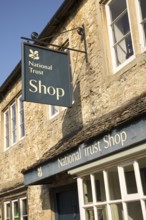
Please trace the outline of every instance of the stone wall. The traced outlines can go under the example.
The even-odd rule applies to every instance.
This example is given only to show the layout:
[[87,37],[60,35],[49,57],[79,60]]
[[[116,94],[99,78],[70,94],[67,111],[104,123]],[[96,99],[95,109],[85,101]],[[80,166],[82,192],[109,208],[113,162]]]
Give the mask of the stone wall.
[[[8,150],[4,152],[3,149],[3,113],[1,113],[1,126],[0,137],[1,142],[0,151],[0,191],[7,190],[7,186],[12,187],[10,183],[17,184],[18,183],[23,184],[23,176],[21,171],[27,167],[32,165],[38,160],[50,149],[64,137],[69,137],[77,131],[82,129],[86,124],[90,125],[96,119],[121,106],[134,97],[141,94],[145,91],[146,77],[145,71],[146,67],[145,61],[146,57],[145,53],[137,55],[137,56],[130,64],[126,66],[114,75],[111,66],[111,59],[109,55],[108,41],[106,27],[106,23],[102,6],[95,0],[85,0],[80,8],[71,15],[63,26],[66,30],[83,25],[84,24],[85,28],[88,56],[88,62],[86,62],[84,53],[70,51],[71,64],[72,72],[74,97],[75,101],[72,107],[61,111],[59,115],[52,119],[49,119],[49,109],[48,105],[44,105],[24,102],[25,116],[25,124],[26,134],[25,138],[13,146]],[[51,213],[49,210],[49,193],[47,190],[48,204],[46,204],[47,209],[43,209],[41,194],[43,189],[39,186],[29,186],[28,192],[29,220],[51,219]],[[69,38],[69,47],[84,50],[83,42],[75,30],[61,35],[55,38],[53,43],[60,44],[64,43]],[[0,108],[2,112],[15,96],[20,93],[21,89],[21,80],[14,83],[0,104]],[[60,31],[64,31],[63,27]]]

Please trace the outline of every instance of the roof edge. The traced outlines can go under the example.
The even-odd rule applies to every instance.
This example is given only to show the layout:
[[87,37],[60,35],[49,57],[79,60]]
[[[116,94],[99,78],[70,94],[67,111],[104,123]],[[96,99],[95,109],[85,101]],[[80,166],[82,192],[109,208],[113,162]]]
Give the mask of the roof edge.
[[[48,23],[45,27],[40,34],[38,39],[44,38],[50,34],[54,33],[58,31],[58,28],[56,31],[56,26],[60,26],[62,23],[62,19],[63,19],[67,16],[68,10],[69,10],[73,7],[75,3],[79,4],[84,0],[64,0],[64,1],[60,6],[56,12],[52,17]],[[7,78],[2,84],[0,87],[0,101],[3,97],[3,94],[12,83],[17,77],[21,76],[21,59],[14,69]],[[47,42],[51,41],[52,39],[51,37]],[[43,43],[43,40],[42,41]]]

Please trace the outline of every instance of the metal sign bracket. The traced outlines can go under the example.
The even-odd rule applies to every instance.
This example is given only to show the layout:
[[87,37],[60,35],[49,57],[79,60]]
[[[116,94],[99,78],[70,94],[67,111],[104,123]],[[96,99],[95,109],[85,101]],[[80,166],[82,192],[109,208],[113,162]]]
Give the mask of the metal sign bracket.
[[37,37],[38,37],[38,34],[36,32],[32,32],[36,34],[36,36],[33,35],[32,38],[21,37],[21,39],[23,39],[29,41],[34,41],[35,43],[42,44],[47,46],[50,45],[48,46],[53,46],[58,48],[65,49],[77,52],[83,53],[85,54],[85,58],[86,62],[88,62],[87,49],[86,39],[85,28],[83,24],[81,27],[77,27],[70,30],[67,30],[59,34],[63,34],[70,31],[77,30],[77,32],[81,37],[82,42],[83,40],[84,46],[84,51],[82,50],[72,48],[68,47],[61,46],[43,41],[41,40],[45,40],[53,37],[55,35],[48,36],[50,37],[43,38],[39,40]]

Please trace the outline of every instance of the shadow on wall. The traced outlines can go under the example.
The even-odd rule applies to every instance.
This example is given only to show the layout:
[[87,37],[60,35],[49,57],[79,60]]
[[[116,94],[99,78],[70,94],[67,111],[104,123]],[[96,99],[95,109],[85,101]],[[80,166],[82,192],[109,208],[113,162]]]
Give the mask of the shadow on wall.
[[80,84],[78,83],[75,89],[74,94],[74,103],[71,108],[66,109],[65,115],[63,119],[62,127],[62,131],[63,137],[67,138],[68,137],[72,136],[77,132],[82,129],[83,125],[82,114],[81,107],[81,103],[80,88]]
[[[78,83],[74,91],[74,103],[71,108],[67,108],[64,115],[62,126],[62,130],[63,138],[68,138],[74,135],[80,130],[82,129],[83,125],[82,115],[81,106],[80,86],[80,84]],[[42,210],[46,211],[53,210],[54,212],[54,208],[51,205],[49,200],[51,191],[49,189],[49,183],[52,184],[53,184],[54,180],[56,182],[60,181],[60,178],[64,183],[68,177],[69,178],[68,173],[67,176],[65,174],[61,174],[61,175],[62,176],[58,175],[59,180],[54,178],[53,179],[49,178],[48,182],[48,186],[47,183],[45,186],[45,184],[41,186],[41,193],[40,198],[42,202]],[[63,177],[62,175],[65,175],[63,179]]]
[[49,193],[50,195],[47,183],[46,185],[42,185],[41,188],[41,198],[40,196],[42,203],[42,209],[45,210],[50,210],[51,208],[49,199],[50,197]]

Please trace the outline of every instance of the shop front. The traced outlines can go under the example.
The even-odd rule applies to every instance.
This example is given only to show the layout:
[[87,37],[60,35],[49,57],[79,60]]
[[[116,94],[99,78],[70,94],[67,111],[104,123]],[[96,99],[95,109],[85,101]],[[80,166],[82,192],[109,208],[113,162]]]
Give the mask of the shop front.
[[62,184],[59,185],[60,180],[58,177],[58,184],[57,188],[52,184],[54,193],[53,197],[56,216],[56,220],[76,219],[87,220],[138,220],[136,219],[146,220],[146,117],[141,117],[123,125],[115,128],[110,132],[93,138],[88,141],[82,143],[77,147],[60,155],[53,159],[40,164],[24,172],[24,181],[25,185],[42,184],[54,177],[60,176],[60,174],[66,173],[66,177],[70,180],[64,179]]
[[146,148],[146,144],[142,144],[137,146],[133,148],[117,154],[83,166],[74,169],[69,171],[69,174],[77,176],[78,190],[79,194],[80,208],[81,219],[92,220],[123,220],[127,219],[129,220],[146,219],[146,154],[145,156]]

